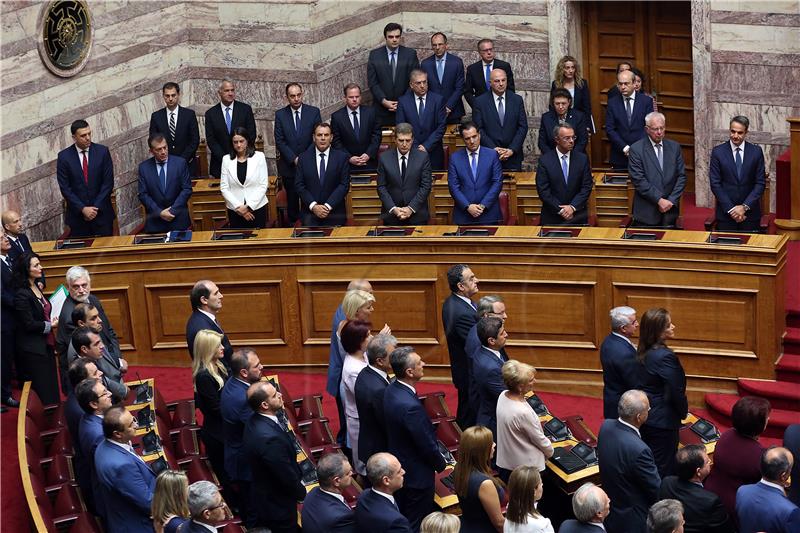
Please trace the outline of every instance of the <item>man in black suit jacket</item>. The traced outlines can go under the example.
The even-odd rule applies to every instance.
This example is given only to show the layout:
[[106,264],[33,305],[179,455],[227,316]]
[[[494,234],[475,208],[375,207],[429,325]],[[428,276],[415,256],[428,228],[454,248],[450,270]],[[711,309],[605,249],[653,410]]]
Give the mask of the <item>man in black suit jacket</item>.
[[464,96],[470,107],[474,107],[474,102],[477,97],[489,91],[490,87],[490,74],[493,69],[501,69],[505,71],[507,76],[507,89],[513,92],[515,91],[515,86],[513,74],[510,64],[504,61],[495,58],[494,51],[494,42],[490,39],[481,39],[476,46],[481,59],[467,67],[464,89]]
[[608,531],[632,533],[647,533],[646,519],[649,507],[657,501],[657,494],[661,484],[661,480],[651,451],[641,438],[639,429],[647,419],[650,406],[648,398],[643,391],[632,389],[623,394],[618,405],[619,418],[605,420],[600,429],[597,448],[602,485],[611,500],[611,511],[606,521]]
[[331,123],[333,138],[333,147],[348,154],[351,174],[356,173],[373,172],[377,166],[377,158],[381,140],[381,128],[376,118],[375,109],[361,105],[361,87],[355,83],[349,83],[344,88],[345,106],[332,114]]
[[617,408],[621,395],[626,391],[634,387],[637,364],[636,359],[636,348],[630,338],[637,333],[639,323],[637,319],[635,309],[626,306],[614,307],[610,312],[611,324],[611,332],[604,340],[600,349],[600,358],[603,370],[603,409],[604,419],[616,419],[618,415]]
[[231,133],[233,129],[240,126],[246,128],[248,132],[248,143],[253,144],[256,138],[256,126],[251,106],[241,101],[235,101],[235,85],[231,79],[225,78],[220,84],[218,92],[221,104],[212,106],[205,112],[205,128],[207,145],[211,153],[209,168],[209,173],[216,178],[220,178],[222,157],[231,152]]
[[478,280],[470,268],[464,264],[455,264],[447,272],[448,285],[452,293],[445,301],[442,308],[442,318],[447,340],[450,361],[452,381],[458,392],[458,403],[456,419],[460,427],[466,428],[475,424],[477,415],[469,398],[469,387],[470,379],[468,355],[465,351],[465,344],[467,336],[470,330],[477,322],[475,304],[470,300],[478,291]]
[[553,90],[550,98],[551,109],[541,115],[539,134],[537,145],[542,154],[555,150],[557,141],[554,134],[555,126],[566,123],[574,128],[576,137],[574,149],[585,154],[588,141],[588,131],[587,118],[583,112],[572,107],[572,97],[568,90],[562,88]]
[[319,123],[314,129],[314,144],[300,155],[295,176],[295,186],[301,202],[301,223],[305,226],[329,226],[344,225],[347,219],[345,198],[349,189],[349,167],[347,155],[343,152],[331,148],[332,134],[331,126],[326,123]]
[[190,300],[193,311],[187,322],[186,333],[187,346],[191,358],[195,357],[193,351],[195,337],[200,330],[207,329],[223,334],[222,342],[224,353],[223,361],[227,368],[230,368],[230,362],[233,351],[232,346],[227,336],[217,321],[216,316],[222,308],[223,295],[215,283],[208,280],[200,280],[194,285],[190,294]]
[[243,450],[252,469],[252,481],[250,489],[250,502],[256,514],[255,527],[268,527],[274,533],[298,532],[296,504],[304,500],[307,492],[302,482],[302,473],[297,461],[294,437],[279,424],[278,414],[285,408],[282,396],[270,382],[260,381],[248,387],[247,400],[254,413],[245,426],[243,437]]
[[162,95],[166,107],[152,112],[149,128],[149,134],[160,133],[164,135],[168,143],[169,153],[182,157],[186,161],[191,177],[199,176],[199,162],[197,158],[197,151],[200,139],[197,117],[194,110],[179,105],[180,99],[180,86],[174,82],[166,82],[162,89]]
[[606,112],[605,127],[610,145],[609,164],[616,169],[626,169],[629,163],[628,158],[630,149],[633,144],[645,136],[645,116],[653,110],[653,99],[647,95],[634,90],[634,74],[628,70],[617,73],[619,96],[609,97]]
[[377,189],[382,205],[382,219],[386,225],[415,225],[426,224],[429,218],[428,199],[432,185],[431,164],[427,153],[412,149],[414,137],[412,126],[406,122],[397,125],[395,135],[396,147],[382,153],[379,159],[377,183]]
[[356,533],[354,513],[343,497],[342,491],[353,483],[353,470],[347,459],[343,454],[337,452],[324,455],[317,463],[317,475],[319,482],[319,486],[310,491],[304,500],[301,514],[303,533]]
[[2,225],[5,235],[9,242],[10,247],[6,254],[11,262],[24,253],[33,251],[28,237],[23,233],[24,229],[21,217],[18,212],[11,210],[7,210],[2,213]]
[[527,116],[522,97],[507,89],[507,74],[503,69],[495,68],[490,75],[491,90],[475,98],[473,108],[473,120],[478,124],[481,135],[481,144],[496,151],[501,162],[504,170],[520,171],[523,159],[523,145],[528,132]]
[[[20,404],[12,397],[11,388],[12,369],[15,365],[15,309],[14,305],[15,291],[11,284],[12,273],[11,266],[11,260],[9,254],[12,245],[3,230],[0,234],[0,269],[2,269],[2,308],[0,312],[0,355],[2,359],[0,363],[0,401],[3,406],[11,406],[16,407]],[[16,365],[17,372],[20,373],[20,366]]]
[[713,464],[703,445],[692,444],[679,449],[676,453],[676,471],[677,475],[664,477],[658,495],[659,499],[675,499],[681,502],[683,506],[685,523],[684,528],[685,533],[727,533],[736,530],[726,510],[719,497],[714,493],[703,488],[703,482],[710,472]]
[[[370,364],[358,374],[354,388],[354,392],[360,425],[358,437],[358,458],[362,464],[366,464],[369,458],[374,454],[387,449],[387,436],[384,415],[384,393],[389,384],[388,373],[392,371],[390,357],[397,344],[397,340],[393,336],[385,334],[378,334],[371,339],[367,347],[367,357]],[[367,472],[358,472],[364,476]]]
[[66,202],[65,222],[70,228],[70,235],[74,237],[101,236],[111,236],[113,232],[113,223],[116,216],[111,201],[114,185],[114,171],[113,164],[108,147],[92,142],[92,132],[87,122],[83,120],[75,120],[70,128],[74,144],[59,152],[57,160],[57,179],[61,193]]
[[397,458],[389,453],[377,453],[371,457],[367,463],[367,474],[372,487],[363,491],[359,498],[355,511],[356,529],[357,533],[373,533],[377,532],[398,533],[412,533],[412,528],[410,522],[398,509],[398,504],[395,499],[394,494],[403,487],[405,471]]
[[575,129],[568,124],[555,126],[553,133],[557,144],[556,150],[545,153],[540,157],[536,174],[536,187],[542,203],[541,225],[579,225],[588,223],[588,213],[587,206],[593,183],[588,157],[581,152],[573,150],[575,139]]
[[399,97],[409,89],[410,74],[413,69],[419,68],[419,61],[415,50],[400,45],[403,28],[399,23],[390,22],[384,28],[385,45],[370,51],[367,66],[367,75],[368,83],[372,96],[378,122],[382,127],[396,124],[395,115]]
[[274,127],[275,142],[278,155],[278,174],[281,178],[287,199],[287,214],[291,225],[299,218],[299,199],[295,184],[295,178],[299,156],[312,145],[314,128],[317,124],[322,122],[320,111],[317,107],[309,105],[303,103],[303,89],[299,83],[294,82],[287,84],[285,94],[288,101],[288,105],[276,111]]
[[215,484],[209,481],[202,480],[192,483],[188,488],[188,509],[192,520],[177,529],[182,533],[207,533],[211,530],[216,530],[216,524],[232,517],[228,507]]
[[576,519],[565,520],[559,529],[559,533],[597,533],[604,530],[603,522],[610,512],[610,500],[607,494],[599,487],[588,481],[576,491],[572,499],[572,508]]
[[175,155],[170,156],[166,136],[159,132],[149,135],[148,143],[152,157],[142,162],[138,169],[138,197],[145,210],[145,233],[156,233],[177,230],[187,230],[191,225],[188,203],[192,193],[191,179],[186,162],[182,157]]

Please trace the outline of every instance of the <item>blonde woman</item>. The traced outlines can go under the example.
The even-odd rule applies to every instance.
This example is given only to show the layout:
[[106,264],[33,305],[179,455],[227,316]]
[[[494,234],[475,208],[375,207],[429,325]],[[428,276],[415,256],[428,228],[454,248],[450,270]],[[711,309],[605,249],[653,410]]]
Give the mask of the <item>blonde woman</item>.
[[543,484],[538,468],[530,466],[520,466],[513,471],[508,484],[509,498],[504,533],[555,533],[551,521],[540,514],[537,508],[537,503],[543,495]]
[[165,470],[159,474],[156,480],[151,506],[151,512],[153,519],[153,525],[156,533],[175,533],[180,526],[189,521],[190,515],[188,505],[188,480],[186,475],[183,471]]
[[224,466],[224,447],[223,424],[220,409],[220,398],[221,390],[228,376],[222,361],[224,350],[222,343],[223,335],[213,330],[201,330],[196,335],[193,348],[193,375],[196,407],[203,413],[203,423],[200,434],[213,469],[223,485],[227,487],[227,477]]
[[455,515],[436,511],[429,514],[421,521],[420,533],[459,533],[460,529],[460,519]]
[[572,96],[571,107],[580,111],[586,116],[586,124],[589,129],[590,133],[594,133],[590,94],[588,84],[582,77],[580,65],[574,57],[568,55],[562,57],[557,64],[554,79],[551,85],[551,94],[557,89],[566,89]]

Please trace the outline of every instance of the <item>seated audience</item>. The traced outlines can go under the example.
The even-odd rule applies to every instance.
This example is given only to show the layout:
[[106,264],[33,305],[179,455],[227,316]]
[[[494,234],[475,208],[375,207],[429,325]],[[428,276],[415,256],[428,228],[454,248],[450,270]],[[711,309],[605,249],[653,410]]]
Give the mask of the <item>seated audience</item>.
[[360,429],[358,411],[355,396],[355,383],[359,373],[369,364],[365,353],[370,337],[370,322],[357,321],[347,321],[342,328],[340,335],[342,347],[347,355],[344,359],[341,381],[341,391],[347,423],[348,446],[352,451],[356,471],[361,474],[366,474],[365,467],[359,459],[358,438]]
[[188,522],[190,515],[188,505],[188,479],[185,472],[173,470],[164,470],[156,478],[155,489],[153,494],[151,510],[155,533],[176,533],[181,525]]
[[[122,378],[122,367],[121,360],[116,359],[106,348],[100,336],[90,324],[95,324],[98,317],[96,309],[87,309],[88,304],[79,304],[73,311],[73,320],[78,327],[73,331],[72,338],[68,351],[68,359],[70,363],[80,357],[86,357],[92,360],[103,373],[102,380],[104,384],[113,394],[115,403],[119,403],[127,397],[129,391]],[[86,321],[80,317],[89,315]]]
[[319,480],[319,486],[310,491],[304,500],[301,514],[302,520],[303,533],[355,533],[355,520],[353,512],[345,501],[342,491],[351,485],[353,480],[353,470],[346,457],[340,453],[330,453],[323,456],[317,463],[317,476]]
[[514,469],[510,477],[508,485],[509,498],[506,519],[503,528],[503,533],[554,533],[554,529],[549,519],[541,515],[537,508],[537,502],[541,499],[543,492],[543,485],[538,468],[531,466],[521,466]]
[[87,379],[78,383],[75,393],[79,404],[84,413],[79,424],[77,439],[78,445],[75,450],[81,459],[80,463],[81,467],[79,484],[84,500],[91,511],[97,514],[97,509],[103,506],[96,501],[99,492],[97,488],[97,478],[94,466],[95,449],[105,439],[102,425],[105,412],[112,406],[110,390],[109,392],[99,379]]
[[570,101],[569,106],[578,111],[584,116],[586,121],[584,125],[588,134],[594,133],[594,124],[592,116],[590,92],[587,81],[582,78],[581,68],[578,62],[574,57],[568,55],[563,57],[557,62],[554,79],[551,84],[551,110],[553,105],[552,96],[559,91],[565,91]]
[[385,225],[414,225],[427,224],[429,219],[428,203],[432,185],[431,164],[427,154],[412,147],[414,136],[414,131],[410,123],[398,123],[395,130],[395,147],[385,151],[380,155],[377,172],[377,192],[382,204],[381,217]]
[[671,498],[679,501],[683,504],[685,524],[684,529],[685,533],[727,533],[735,530],[727,512],[718,496],[703,487],[703,483],[712,469],[713,462],[709,457],[703,445],[693,444],[679,449],[676,453],[676,475],[663,478],[658,498],[663,499]]
[[490,430],[482,426],[474,426],[466,429],[462,434],[458,450],[457,464],[454,471],[455,489],[463,513],[461,519],[461,533],[503,532],[505,519],[501,509],[501,502],[504,497],[503,483],[492,475],[491,462],[495,448]]
[[420,528],[420,533],[459,533],[460,529],[460,520],[456,515],[437,511],[431,513],[423,519]]
[[502,378],[506,390],[499,395],[497,402],[497,464],[499,477],[507,483],[512,471],[521,465],[530,465],[536,467],[539,472],[544,471],[546,460],[553,455],[554,451],[551,441],[545,436],[538,416],[526,400],[526,395],[533,390],[536,370],[533,366],[514,360],[510,360],[502,366]]
[[679,501],[672,499],[666,499],[658,502],[653,505],[648,512],[647,521],[648,533],[683,533],[684,529],[683,509],[682,505]]
[[363,491],[360,496],[354,513],[357,533],[373,533],[379,531],[383,531],[395,533],[413,533],[410,522],[398,509],[398,504],[393,495],[403,487],[405,471],[396,457],[389,453],[382,452],[374,455],[367,460],[366,468],[371,487]]
[[585,154],[588,141],[588,128],[587,119],[583,112],[572,107],[572,97],[566,89],[556,89],[551,93],[550,102],[551,109],[541,115],[538,143],[538,148],[542,154],[552,151],[556,148],[557,137],[553,134],[557,126],[568,124],[574,127],[575,133],[575,150]]
[[267,205],[268,173],[266,160],[263,152],[256,151],[247,136],[247,130],[243,127],[237,127],[232,132],[230,152],[224,156],[222,160],[220,184],[220,191],[225,201],[230,228],[264,228],[267,224]]
[[208,481],[203,480],[192,483],[188,488],[188,508],[191,520],[179,529],[179,533],[206,533],[216,531],[216,524],[232,517],[231,513],[221,495],[216,485]]
[[452,154],[449,161],[448,176],[448,187],[454,202],[452,222],[459,225],[478,224],[498,224],[502,218],[498,200],[502,187],[502,167],[496,151],[481,145],[481,134],[475,122],[466,122],[461,125],[460,134],[466,145],[465,150],[459,150]]
[[496,414],[498,397],[505,389],[502,378],[502,368],[505,361],[500,350],[506,345],[507,334],[504,328],[503,319],[496,317],[484,317],[477,322],[477,331],[482,347],[472,354],[472,368],[480,400],[478,408],[476,424],[490,429],[495,440],[497,431],[497,419]]
[[186,230],[192,227],[188,205],[192,192],[192,187],[189,169],[186,160],[178,155],[170,156],[166,136],[161,133],[152,133],[147,140],[152,157],[142,162],[138,169],[138,197],[145,211],[144,233],[160,233],[172,231]]
[[590,482],[586,482],[575,493],[572,498],[572,507],[575,518],[564,521],[559,529],[559,533],[595,533],[606,530],[604,522],[610,511],[610,499],[603,489]]
[[783,447],[772,446],[763,452],[760,463],[761,479],[758,483],[740,486],[736,494],[736,512],[741,532],[797,533],[800,529],[800,509],[786,497],[786,489],[791,483],[791,475],[794,459],[790,451]]
[[614,419],[618,417],[617,408],[620,396],[626,391],[635,387],[634,378],[637,366],[636,355],[636,347],[630,338],[637,333],[639,325],[635,309],[625,306],[614,307],[610,312],[611,324],[611,332],[604,340],[600,349],[600,358],[603,370],[603,419]]

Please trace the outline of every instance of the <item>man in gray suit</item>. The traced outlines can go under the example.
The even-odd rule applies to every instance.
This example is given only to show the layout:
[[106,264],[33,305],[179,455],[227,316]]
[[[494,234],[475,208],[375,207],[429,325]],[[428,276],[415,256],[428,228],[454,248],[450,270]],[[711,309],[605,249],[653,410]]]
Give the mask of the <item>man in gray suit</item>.
[[646,136],[631,145],[629,153],[629,175],[636,190],[633,205],[633,224],[637,226],[652,226],[665,227],[674,226],[679,213],[679,204],[686,182],[685,168],[680,145],[676,142],[665,138],[665,116],[658,112],[651,112],[645,118],[645,125]]
[[428,199],[432,186],[431,165],[427,153],[411,149],[413,145],[413,129],[409,123],[399,123],[396,127],[396,148],[385,151],[379,158],[377,182],[377,190],[382,203],[382,218],[387,225],[413,225],[426,224],[429,218]]

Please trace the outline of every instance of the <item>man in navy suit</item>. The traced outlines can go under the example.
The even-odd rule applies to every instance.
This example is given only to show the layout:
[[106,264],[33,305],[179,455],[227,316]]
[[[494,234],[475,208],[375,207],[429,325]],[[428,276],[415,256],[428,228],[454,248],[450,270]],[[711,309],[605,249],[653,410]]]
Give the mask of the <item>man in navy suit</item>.
[[628,533],[647,533],[646,519],[649,507],[656,502],[661,480],[651,451],[641,438],[639,429],[647,419],[650,406],[648,398],[643,391],[632,389],[622,394],[618,406],[619,419],[606,419],[600,429],[597,448],[602,485],[611,500],[611,511],[606,521],[606,526],[609,531],[624,531]]
[[396,115],[396,124],[407,123],[411,124],[414,132],[416,150],[426,152],[429,156],[432,169],[442,171],[444,164],[442,141],[446,123],[445,101],[443,97],[435,93],[428,91],[428,81],[427,74],[422,69],[414,69],[410,75],[410,85],[411,91],[399,97]]
[[386,225],[413,225],[426,224],[429,219],[428,201],[432,185],[431,163],[427,153],[414,148],[414,130],[411,124],[401,122],[396,126],[395,135],[396,147],[385,151],[379,157],[377,184],[378,195],[381,200],[381,217]]
[[84,413],[79,422],[78,433],[75,437],[77,444],[75,448],[76,455],[79,459],[76,470],[76,477],[85,501],[91,512],[98,514],[97,509],[101,507],[96,501],[99,491],[94,465],[95,450],[104,439],[103,428],[103,420],[104,414],[112,405],[112,396],[110,391],[105,387],[100,379],[86,379],[77,384],[75,391],[75,396]]
[[473,108],[475,107],[475,99],[490,90],[490,74],[495,69],[501,69],[505,71],[507,76],[507,87],[511,92],[515,91],[515,86],[513,73],[509,63],[495,58],[494,49],[494,42],[490,39],[481,39],[477,44],[477,49],[481,59],[467,67],[464,89],[464,96],[468,104]]
[[582,484],[572,497],[572,508],[576,519],[565,520],[559,529],[559,533],[597,533],[605,530],[603,524],[610,511],[610,499],[603,489],[590,482]]
[[749,118],[742,116],[737,116],[730,120],[730,141],[717,146],[712,150],[709,171],[709,178],[711,189],[716,199],[716,229],[720,231],[754,231],[758,229],[761,215],[761,201],[765,188],[765,164],[762,148],[745,141],[749,127]]
[[11,244],[4,230],[0,234],[0,267],[2,271],[2,309],[0,313],[0,352],[2,359],[0,363],[0,400],[3,406],[2,411],[8,406],[18,407],[20,403],[12,397],[11,388],[12,369],[15,365],[18,373],[21,365],[16,365],[15,356],[15,322],[14,317],[16,312],[14,305],[15,290],[11,283],[12,273],[11,266],[12,262],[9,256]]
[[224,462],[226,473],[233,484],[234,494],[229,495],[230,504],[239,507],[240,514],[249,528],[255,523],[255,510],[249,505],[250,483],[252,479],[252,472],[243,451],[243,434],[245,425],[253,414],[247,403],[247,388],[261,379],[263,368],[255,351],[247,347],[235,351],[231,357],[230,376],[220,392],[220,412],[223,422]]
[[192,483],[188,488],[188,509],[192,520],[178,527],[179,533],[206,533],[217,530],[215,525],[232,517],[227,504],[223,499],[217,486],[210,481],[203,480]]
[[604,419],[614,419],[618,418],[617,408],[621,395],[626,391],[634,387],[637,364],[636,357],[636,347],[630,339],[636,334],[639,325],[635,309],[625,306],[614,307],[610,312],[611,326],[611,333],[604,339],[600,349],[600,358],[603,370],[603,413]]
[[543,154],[556,149],[557,139],[553,133],[558,125],[570,124],[574,129],[576,138],[574,148],[575,150],[585,154],[588,138],[586,116],[579,110],[571,107],[572,103],[572,97],[568,90],[562,88],[553,91],[550,98],[551,109],[541,115],[538,143],[539,150]]
[[445,110],[447,117],[446,124],[458,124],[465,113],[462,98],[465,80],[464,71],[464,65],[462,59],[448,51],[447,38],[443,32],[436,32],[431,37],[431,44],[434,54],[421,62],[421,68],[428,74],[429,87],[431,91],[440,95],[445,99]]
[[169,152],[184,159],[189,169],[190,176],[195,177],[199,175],[199,162],[197,158],[197,151],[200,139],[198,123],[194,110],[179,105],[180,99],[180,86],[174,82],[166,82],[162,89],[162,95],[166,107],[152,113],[149,128],[149,135],[159,132],[167,139]]
[[295,178],[295,186],[301,202],[301,223],[305,226],[329,226],[344,225],[347,217],[345,199],[349,189],[349,166],[347,154],[331,148],[332,134],[331,126],[326,123],[319,123],[314,128],[314,144],[299,156]]
[[[384,393],[389,384],[388,373],[392,371],[391,362],[391,353],[396,349],[397,341],[395,337],[385,334],[377,334],[369,341],[366,353],[369,363],[358,375],[354,387],[354,392],[360,425],[358,439],[358,458],[364,465],[373,454],[387,449],[387,431],[384,418]],[[366,472],[360,472],[363,476]]]
[[[469,329],[464,345],[464,350],[468,359],[469,389],[470,412],[477,414],[480,404],[480,394],[478,391],[478,386],[473,369],[473,356],[482,346],[481,342],[478,336],[477,323]],[[506,307],[503,298],[498,295],[488,295],[480,298],[476,307],[476,317],[478,321],[487,316],[496,317],[505,321],[507,318]],[[505,349],[503,346],[499,351],[501,354],[504,362],[508,361],[508,357]]]
[[384,415],[387,431],[388,451],[396,456],[406,471],[403,488],[395,494],[399,508],[410,523],[413,531],[418,532],[422,519],[433,510],[435,472],[441,472],[446,466],[444,458],[439,451],[435,431],[417,394],[414,387],[423,377],[425,364],[412,347],[405,346],[392,351],[391,364],[397,380],[386,388],[384,398]]
[[342,491],[351,485],[353,480],[353,470],[347,459],[343,454],[337,452],[324,455],[317,463],[317,475],[319,482],[319,486],[310,491],[304,500],[301,514],[303,533],[356,533],[354,513],[345,500]]
[[138,170],[138,197],[145,209],[145,233],[156,233],[187,229],[191,226],[188,205],[192,192],[191,180],[186,161],[180,156],[170,156],[167,141],[162,133],[154,133],[149,136],[148,143],[152,157],[141,163]]
[[59,152],[57,159],[57,179],[61,193],[66,202],[65,222],[70,228],[71,237],[110,236],[113,232],[113,223],[116,216],[111,201],[114,185],[114,173],[113,164],[108,148],[103,145],[92,143],[92,132],[87,121],[77,120],[71,124],[70,129],[74,141],[73,145]]
[[497,401],[498,397],[506,388],[502,376],[502,368],[505,361],[503,355],[500,351],[505,345],[507,338],[502,319],[497,317],[484,317],[477,322],[477,333],[482,345],[472,356],[472,370],[480,400],[475,424],[487,427],[491,430],[496,441],[497,423],[496,419]]
[[447,279],[451,294],[444,302],[442,308],[442,321],[446,334],[452,381],[458,392],[458,399],[456,420],[460,427],[466,428],[474,425],[477,416],[476,403],[470,398],[470,379],[471,381],[469,354],[465,349],[465,345],[469,331],[477,322],[475,305],[471,299],[478,291],[478,280],[467,264],[457,264],[450,267],[447,272]]
[[665,116],[655,111],[646,115],[646,135],[631,145],[629,152],[629,176],[636,190],[633,202],[633,224],[639,226],[669,227],[674,225],[680,213],[680,199],[686,185],[686,176],[681,147],[676,141],[665,138]]
[[228,368],[230,365],[233,348],[227,336],[217,321],[216,316],[222,308],[223,295],[216,284],[209,280],[199,280],[193,287],[189,297],[193,311],[187,322],[186,329],[186,337],[188,350],[191,358],[195,357],[193,351],[195,337],[200,330],[207,329],[223,334],[222,343],[224,350],[223,362]]
[[745,533],[766,531],[772,533],[797,533],[800,529],[800,509],[786,497],[786,489],[789,485],[794,459],[790,451],[782,447],[772,446],[763,453],[761,461],[761,472],[762,478],[758,483],[741,486],[736,492],[736,511],[741,532]]
[[367,66],[367,76],[369,88],[371,92],[378,122],[382,127],[396,124],[395,115],[397,109],[399,97],[408,91],[411,70],[419,68],[419,61],[415,50],[400,45],[403,28],[399,23],[390,22],[384,28],[385,45],[370,51]]
[[288,105],[276,111],[274,129],[276,148],[280,157],[278,159],[278,174],[281,178],[287,197],[287,214],[291,225],[299,218],[299,199],[295,184],[295,176],[300,155],[312,145],[314,126],[322,121],[319,108],[303,103],[303,89],[299,83],[293,82],[288,84],[285,89],[285,94],[288,101]]
[[7,210],[2,213],[2,226],[5,234],[9,241],[10,247],[8,251],[4,252],[9,258],[12,263],[16,258],[25,253],[32,251],[30,240],[25,233],[21,217],[15,210]]
[[332,114],[331,123],[333,138],[333,147],[348,154],[351,174],[356,173],[373,172],[377,166],[377,157],[381,142],[381,128],[376,119],[374,108],[361,105],[361,87],[355,83],[349,83],[344,88],[345,106]]
[[635,77],[631,71],[621,71],[617,75],[619,95],[609,98],[607,105],[605,124],[607,135],[611,144],[609,162],[614,169],[627,169],[629,152],[631,145],[645,136],[645,116],[653,110],[653,101],[651,97],[643,93],[636,92],[633,85]]
[[254,143],[256,138],[256,124],[251,106],[243,102],[235,100],[235,85],[231,79],[226,78],[221,81],[218,91],[220,103],[209,108],[205,114],[205,127],[207,146],[211,153],[209,165],[209,173],[216,178],[220,178],[222,157],[231,152],[231,132],[238,126],[244,127],[248,132],[248,143]]
[[99,491],[98,503],[102,503],[101,513],[105,518],[106,531],[113,533],[153,533],[153,525],[150,515],[156,477],[155,473],[134,450],[130,443],[138,427],[135,417],[123,406],[116,406],[108,409],[105,413],[102,426],[105,439],[96,448],[94,458]]
[[356,529],[357,533],[373,533],[377,532],[396,533],[413,533],[410,522],[398,509],[398,503],[394,495],[403,488],[405,471],[397,458],[389,453],[377,453],[370,458],[366,466],[369,480],[372,487],[363,491],[359,498],[355,513]]
[[481,144],[496,151],[500,159],[504,170],[520,171],[523,158],[523,144],[527,135],[528,129],[527,117],[522,97],[511,91],[507,91],[507,74],[503,69],[495,68],[492,72],[490,78],[491,90],[486,92],[475,99],[473,109],[473,119],[478,126],[481,134]]
[[246,463],[252,473],[250,502],[256,513],[255,527],[268,527],[274,533],[289,533],[298,531],[296,504],[304,500],[307,492],[302,482],[302,473],[297,461],[294,438],[288,431],[279,424],[278,414],[284,410],[284,404],[281,393],[268,381],[260,381],[251,385],[247,391],[247,402],[254,413],[245,425],[243,435],[243,450]]
[[459,225],[482,224],[498,224],[502,218],[498,200],[502,187],[502,168],[497,151],[481,146],[481,135],[477,126],[473,121],[462,124],[460,133],[466,145],[466,149],[457,151],[450,157],[448,173],[448,187],[454,202],[452,222]]
[[[73,331],[72,340],[68,357],[70,363],[80,357],[85,357],[93,361],[97,367],[103,374],[101,381],[112,392],[115,403],[123,401],[128,396],[128,388],[123,382],[117,365],[119,361],[114,359],[105,348],[100,336],[86,325],[82,325]],[[79,304],[73,313],[74,317],[82,312],[86,313],[88,309],[87,304]],[[97,309],[92,309],[93,313],[97,314]]]
[[536,188],[542,202],[541,225],[580,225],[588,223],[588,213],[587,206],[593,183],[588,157],[582,153],[573,149],[575,141],[575,129],[569,124],[555,125],[553,132],[557,145],[555,150],[543,154],[539,160],[536,175]]

